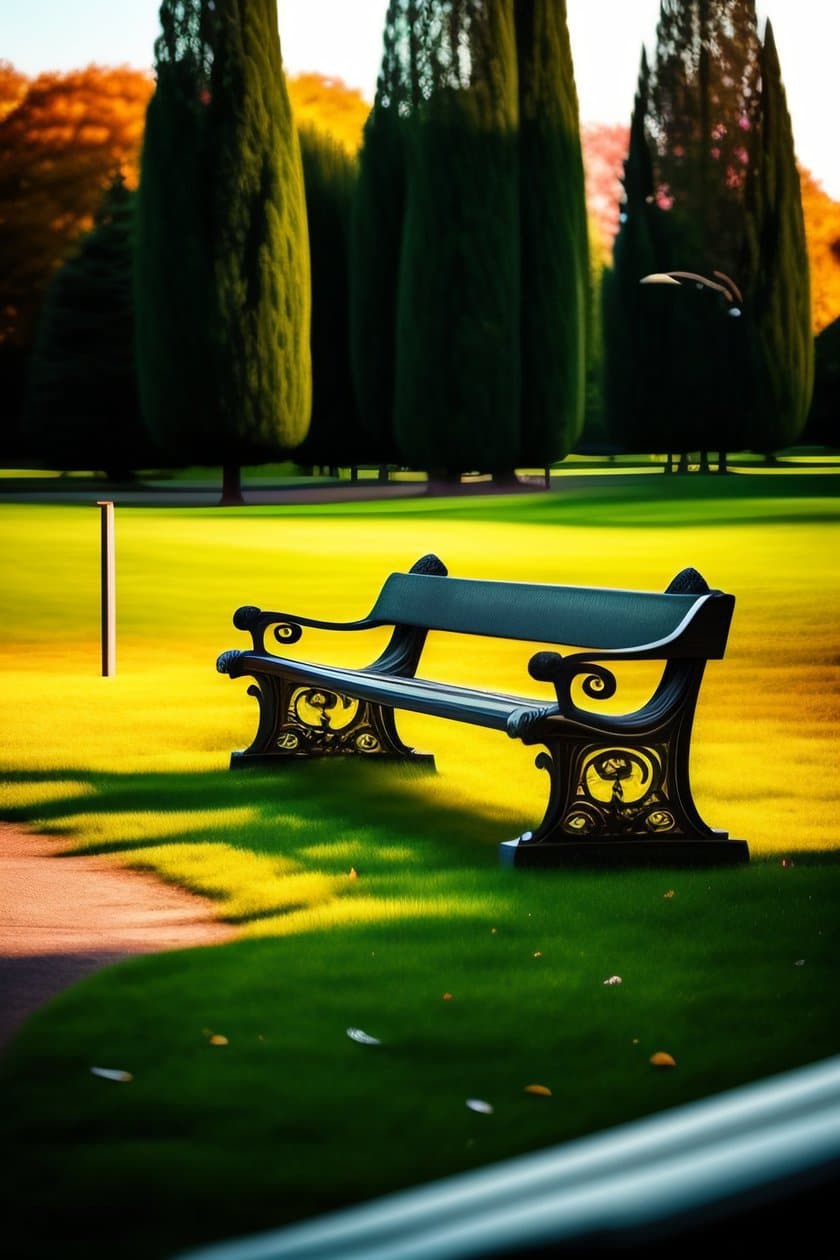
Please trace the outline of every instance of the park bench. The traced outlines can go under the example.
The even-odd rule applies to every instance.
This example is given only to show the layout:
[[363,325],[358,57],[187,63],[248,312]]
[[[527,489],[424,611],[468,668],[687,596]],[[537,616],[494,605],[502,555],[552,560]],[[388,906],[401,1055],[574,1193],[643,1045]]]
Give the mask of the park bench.
[[[643,863],[704,865],[748,861],[748,845],[706,825],[693,802],[689,780],[690,737],[696,703],[707,660],[723,658],[735,597],[710,588],[696,569],[683,569],[664,593],[452,578],[438,557],[427,555],[409,570],[388,576],[368,616],[344,624],[244,605],[234,613],[234,626],[251,634],[251,649],[223,651],[216,664],[220,673],[255,679],[247,691],[259,701],[259,724],[251,746],[231,755],[231,767],[276,766],[306,757],[355,757],[412,761],[434,768],[433,759],[405,746],[398,733],[393,711],[405,710],[498,730],[525,743],[545,746],[535,762],[549,774],[549,802],[539,827],[499,846],[503,864],[521,866]],[[528,662],[530,678],[551,685],[554,695],[540,699],[466,687],[415,676],[429,630],[579,648],[569,654],[540,649]],[[312,663],[266,650],[266,631],[285,649],[299,641],[305,628],[345,632],[393,626],[389,642],[378,658],[364,668]],[[605,701],[617,693],[615,666],[625,661],[664,661],[661,677],[647,703],[627,714],[597,712],[583,703]]]

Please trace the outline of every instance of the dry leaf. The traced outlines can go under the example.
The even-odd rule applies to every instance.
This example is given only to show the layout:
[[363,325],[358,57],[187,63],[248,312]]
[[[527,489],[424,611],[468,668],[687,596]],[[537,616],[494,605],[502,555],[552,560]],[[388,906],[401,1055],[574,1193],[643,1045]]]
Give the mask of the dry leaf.
[[534,958],[541,958],[542,956],[542,952],[540,951],[536,951],[532,954]]
[[670,1068],[676,1066],[676,1061],[670,1053],[659,1051],[650,1056],[649,1062],[655,1067]]
[[621,977],[617,975],[613,975],[604,980],[603,983],[604,985],[611,986],[619,985],[623,983],[623,981]]
[[540,1084],[531,1084],[524,1087],[524,1092],[534,1095],[550,1097],[552,1096],[552,1092],[550,1088]]
[[348,873],[348,879],[353,880],[358,879],[358,874],[355,868],[351,867],[350,871]]
[[382,1044],[379,1039],[370,1035],[358,1028],[351,1027],[346,1030],[347,1036],[352,1040],[360,1044],[367,1045],[378,1045]]
[[794,965],[798,967],[804,966],[806,961],[804,958],[795,961]]
[[479,1099],[466,1099],[466,1105],[470,1110],[484,1114],[489,1114],[493,1113],[494,1108],[489,1102]]
[[453,994],[449,992],[445,992],[442,996],[442,1001],[451,1001],[453,997]]
[[226,1036],[219,1034],[212,1034],[209,1039],[209,1044],[216,1046],[224,1046],[229,1044],[228,1038]]
[[672,899],[675,895],[675,890],[669,888],[663,895],[665,899]]
[[129,1082],[133,1080],[133,1074],[124,1070],[92,1066],[90,1069],[91,1074],[109,1080],[121,1082]]

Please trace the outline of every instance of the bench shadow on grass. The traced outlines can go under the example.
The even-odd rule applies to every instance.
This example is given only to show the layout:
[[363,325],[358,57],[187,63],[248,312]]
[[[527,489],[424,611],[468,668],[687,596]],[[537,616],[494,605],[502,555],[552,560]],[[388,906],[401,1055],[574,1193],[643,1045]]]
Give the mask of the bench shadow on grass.
[[[430,902],[452,893],[456,901],[487,890],[487,876],[498,870],[497,844],[520,833],[529,823],[489,802],[461,804],[440,788],[442,778],[409,765],[297,761],[271,770],[109,774],[71,771],[21,772],[6,777],[23,795],[30,784],[32,801],[4,811],[8,818],[29,823],[43,833],[65,839],[67,846],[60,856],[125,855],[127,866],[151,868],[162,877],[224,903],[230,895],[226,877],[213,874],[227,863],[236,868],[235,882],[263,883],[261,869],[269,883],[256,893],[256,905],[220,906],[223,919],[245,924],[292,914],[341,897],[364,897],[375,902],[404,898]],[[357,886],[346,884],[351,869],[364,876]]]

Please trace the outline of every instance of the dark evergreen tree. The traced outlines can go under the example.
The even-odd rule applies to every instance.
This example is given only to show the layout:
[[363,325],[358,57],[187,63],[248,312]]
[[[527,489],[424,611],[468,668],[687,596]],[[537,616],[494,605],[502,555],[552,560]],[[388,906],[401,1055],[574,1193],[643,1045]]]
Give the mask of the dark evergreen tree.
[[581,432],[585,405],[586,331],[590,317],[588,239],[578,107],[564,0],[515,0],[516,41],[518,53],[521,281],[521,464],[545,466],[567,455]]
[[383,54],[374,103],[364,129],[351,216],[350,253],[350,335],[352,372],[361,421],[379,458],[385,462],[396,457],[394,422],[397,293],[405,209],[405,135],[407,120],[419,102],[418,51],[423,5],[417,0],[390,0],[386,17]]
[[126,479],[133,471],[155,461],[157,454],[139,416],[134,353],[132,270],[134,196],[118,176],[95,217],[94,225],[56,274],[47,291],[30,362],[25,417],[27,448],[51,468],[104,470],[112,480]]
[[814,351],[815,363],[813,396],[804,437],[807,442],[824,444],[834,448],[840,447],[840,317],[820,332],[815,341]]
[[668,210],[671,223],[669,256],[663,259],[664,269],[681,268],[708,275],[716,269],[734,277],[741,263],[744,203],[748,172],[755,158],[760,107],[760,48],[754,0],[662,0],[660,11],[645,128],[653,156],[657,202]]
[[213,352],[212,320],[214,304],[211,197],[213,180],[208,114],[216,12],[211,0],[164,0],[160,8],[161,34],[155,44],[156,87],[147,110],[137,202],[135,265],[135,300],[137,367],[141,413],[147,426],[173,463],[209,463],[222,459],[214,439],[221,426]]
[[662,295],[640,287],[641,277],[665,270],[668,254],[668,222],[655,197],[656,186],[651,153],[645,131],[645,121],[649,106],[650,74],[644,47],[631,125],[628,155],[624,165],[624,195],[611,268],[605,273],[603,285],[603,313],[605,358],[604,402],[607,427],[614,442],[629,451],[671,450],[670,420],[674,403],[664,407],[661,374],[665,365],[661,343],[667,328],[668,312],[662,305]]
[[374,462],[374,441],[361,429],[350,364],[348,246],[351,208],[358,164],[330,137],[309,127],[300,131],[310,248],[312,301],[311,346],[313,391],[311,424],[307,437],[297,451],[297,459],[307,464],[344,465]]
[[[807,324],[808,288],[801,211],[790,132],[771,34],[763,52],[757,33],[754,0],[662,0],[656,54],[646,99],[640,91],[625,176],[626,202],[615,250],[615,267],[605,294],[608,410],[613,428],[631,448],[701,452],[701,466],[708,448],[719,449],[724,469],[726,450],[776,441],[780,430],[757,432],[772,409],[803,422],[808,388],[802,310]],[[637,287],[644,274],[686,271],[707,280],[692,290],[690,279],[672,287]],[[782,329],[789,318],[795,326],[791,345],[782,353]]]
[[768,454],[793,442],[804,429],[812,394],[814,367],[814,342],[811,327],[809,271],[799,177],[796,166],[792,131],[772,28],[767,21],[761,59],[762,83],[759,145],[755,170],[748,190],[745,241],[745,271],[748,277],[746,300],[753,380],[750,447]]
[[439,0],[426,6],[426,22],[417,41],[410,81],[419,100],[407,120],[407,194],[398,289],[395,406],[395,432],[405,461],[447,476],[477,468],[505,474],[515,467],[519,453],[519,262],[516,55],[512,0]]
[[137,269],[141,402],[149,424],[180,458],[222,463],[225,469],[224,501],[240,499],[239,466],[244,459],[262,461],[295,448],[307,433],[311,401],[309,255],[300,153],[284,81],[274,0],[164,0],[161,9],[162,34],[156,45],[158,85],[149,108],[142,166]]

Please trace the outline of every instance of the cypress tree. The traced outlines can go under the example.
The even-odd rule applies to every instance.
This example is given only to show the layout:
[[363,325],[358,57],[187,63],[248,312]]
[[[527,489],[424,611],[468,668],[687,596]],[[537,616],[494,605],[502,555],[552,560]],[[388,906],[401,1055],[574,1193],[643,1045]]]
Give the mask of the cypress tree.
[[750,446],[767,454],[792,443],[805,427],[813,387],[814,347],[810,317],[810,284],[799,176],[796,166],[792,131],[772,27],[767,20],[761,59],[762,78],[760,140],[757,162],[748,194],[745,247],[745,269],[748,275],[748,315],[753,374],[753,422]]
[[805,433],[805,440],[809,442],[822,443],[834,448],[840,447],[840,316],[821,331],[814,341],[814,390]]
[[152,435],[173,463],[210,462],[221,458],[213,440],[220,427],[211,326],[214,290],[212,248],[212,156],[207,123],[215,21],[211,0],[164,0],[160,7],[161,34],[155,43],[156,87],[147,110],[137,202],[134,285],[138,384],[142,416]]
[[54,277],[46,294],[29,367],[25,425],[28,448],[50,466],[65,469],[103,469],[112,480],[122,480],[157,457],[140,418],[135,370],[132,283],[134,196],[118,175],[100,206],[91,231],[85,235]]
[[514,468],[519,454],[519,262],[516,53],[513,0],[442,0],[426,7],[427,21],[415,60],[421,101],[408,118],[407,191],[398,291],[396,343],[395,428],[399,448],[407,462],[449,476],[477,468],[505,474]]
[[357,164],[335,140],[312,128],[301,128],[300,135],[309,230],[312,300],[311,345],[313,392],[311,425],[307,436],[297,453],[297,458],[306,464],[352,465],[373,459],[371,439],[361,430],[350,365],[348,270],[348,233]]
[[[772,31],[763,50],[758,36],[754,0],[662,0],[655,61],[640,128],[634,126],[629,163],[651,162],[645,201],[659,209],[652,249],[638,249],[639,202],[629,192],[615,251],[616,265],[605,302],[608,357],[607,392],[611,419],[633,445],[669,450],[720,449],[723,469],[726,450],[750,444],[764,450],[789,439],[803,423],[810,387],[807,270],[798,183]],[[632,291],[646,272],[675,270],[702,274],[712,282],[693,291],[685,286]],[[713,287],[722,280],[735,300]],[[769,426],[759,437],[755,426]]]
[[156,45],[158,84],[150,105],[142,167],[137,276],[141,399],[146,417],[180,457],[224,464],[223,501],[241,501],[239,466],[244,459],[264,460],[294,448],[306,436],[311,404],[309,256],[300,151],[284,81],[274,0],[164,0],[161,9],[162,34]]
[[607,427],[614,441],[628,451],[671,449],[668,431],[668,413],[663,406],[661,342],[667,325],[668,310],[662,307],[662,294],[640,287],[641,277],[667,268],[667,219],[657,203],[652,157],[645,130],[645,121],[649,105],[650,75],[646,53],[643,47],[623,179],[624,195],[611,268],[606,272],[603,285],[604,361],[604,402]]
[[515,14],[518,57],[521,279],[521,463],[545,466],[567,454],[581,433],[585,403],[586,330],[590,315],[588,236],[577,98],[564,0],[515,0]]
[[394,418],[397,295],[405,203],[405,121],[417,102],[415,63],[421,13],[417,0],[390,0],[386,16],[383,55],[373,107],[364,128],[357,180],[351,212],[350,247],[350,341],[352,373],[361,422],[379,459],[386,461],[395,457]]

